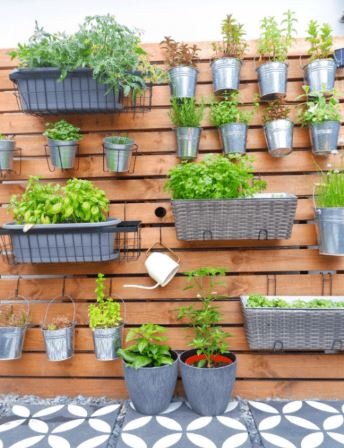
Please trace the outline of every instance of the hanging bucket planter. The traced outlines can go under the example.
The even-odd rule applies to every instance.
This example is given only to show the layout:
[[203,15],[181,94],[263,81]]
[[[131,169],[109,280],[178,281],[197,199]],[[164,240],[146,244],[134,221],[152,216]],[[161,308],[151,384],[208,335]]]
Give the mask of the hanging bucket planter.
[[224,154],[228,154],[235,153],[243,154],[246,152],[247,132],[247,125],[243,123],[229,123],[223,125],[219,127],[219,131],[223,147]]
[[15,147],[15,141],[10,139],[7,140],[3,139],[1,140],[0,141],[0,171],[4,170],[12,170],[13,168],[13,162]]
[[[69,296],[62,297],[56,297],[50,301],[47,307],[42,327],[42,331],[44,339],[47,354],[49,361],[63,361],[72,357],[74,353],[74,341],[75,319],[75,314],[76,312],[74,300]],[[73,316],[70,322],[70,325],[63,328],[49,329],[46,323],[49,309],[52,303],[56,301],[59,298],[66,298],[72,302],[73,308]]]
[[93,340],[94,344],[95,353],[97,360],[104,361],[110,361],[118,359],[117,351],[122,345],[122,336],[124,324],[111,328],[98,328],[92,329]]
[[314,155],[323,156],[327,156],[332,153],[337,152],[337,146],[340,128],[340,122],[334,121],[326,121],[322,123],[310,124],[309,128],[310,132],[310,136],[312,145],[312,151]]
[[198,71],[196,68],[188,66],[179,66],[173,68],[168,71],[170,80],[171,96],[178,98],[193,98],[195,95],[197,80]]
[[327,208],[316,208],[315,213],[315,218],[320,254],[325,255],[340,256],[344,256],[344,208],[338,207]]
[[293,146],[293,124],[290,120],[284,119],[280,119],[278,120],[274,120],[265,124],[264,127],[264,131],[269,152],[271,156],[276,157],[283,157],[287,155],[292,152]]
[[65,169],[71,169],[74,167],[75,159],[78,147],[78,141],[63,141],[48,139],[48,149],[51,161],[54,168]]
[[198,153],[201,132],[201,128],[195,127],[179,127],[175,129],[176,133],[177,145],[177,157],[183,160],[191,160],[197,157]]
[[121,137],[110,137],[112,136],[103,138],[103,147],[105,156],[106,164],[108,171],[115,172],[128,172],[130,167],[130,163],[133,150],[137,149],[137,145],[135,143],[133,139],[125,138],[125,142],[121,143]]
[[213,81],[214,90],[215,94],[219,94],[227,92],[239,90],[240,78],[240,72],[242,63],[239,59],[235,58],[222,58],[214,61],[211,65]]
[[344,66],[344,48],[339,48],[341,49],[336,49],[334,52],[334,58],[338,69],[339,68],[343,68]]
[[336,63],[333,59],[318,59],[306,65],[304,69],[305,77],[306,84],[310,86],[310,92],[317,92],[323,90],[333,90],[335,81],[336,71],[337,66]]
[[288,65],[286,63],[278,62],[267,62],[256,69],[258,76],[258,80],[261,100],[268,101],[284,97],[286,96],[287,82]]

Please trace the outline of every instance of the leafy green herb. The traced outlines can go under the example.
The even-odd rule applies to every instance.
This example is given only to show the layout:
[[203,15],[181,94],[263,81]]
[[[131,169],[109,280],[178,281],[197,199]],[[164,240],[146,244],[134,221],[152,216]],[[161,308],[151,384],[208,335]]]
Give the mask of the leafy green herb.
[[131,138],[123,136],[110,136],[112,137],[108,137],[106,141],[107,143],[116,144],[126,145],[134,142],[133,141]]
[[195,45],[189,45],[183,42],[178,42],[173,39],[169,36],[165,36],[163,41],[160,42],[160,46],[165,52],[165,61],[167,65],[171,68],[179,66],[188,66],[195,67],[195,63],[198,58],[198,52],[201,50]]
[[278,297],[270,298],[260,295],[250,295],[247,301],[247,307],[250,308],[307,308],[344,308],[344,301],[337,302],[329,299],[317,298],[307,301],[301,299],[297,299],[290,302]]
[[218,155],[207,155],[201,162],[191,162],[178,164],[169,171],[168,176],[168,180],[165,185],[165,190],[171,192],[173,199],[225,199],[245,197],[250,197],[266,188],[266,182],[262,180],[254,178],[252,163],[252,157],[245,155],[231,154],[226,156]]
[[225,124],[234,123],[243,123],[247,125],[250,121],[256,112],[259,105],[256,101],[255,106],[252,111],[245,111],[240,109],[239,92],[231,92],[233,93],[224,96],[224,99],[218,102],[212,102],[210,109],[210,119],[213,125],[218,127]]
[[263,119],[264,124],[268,123],[275,120],[284,119],[288,119],[288,117],[290,113],[290,107],[283,103],[283,100],[279,99],[278,99],[268,103],[264,108]]
[[306,39],[311,45],[308,51],[310,57],[310,61],[313,61],[317,59],[321,59],[332,58],[333,56],[332,45],[333,47],[332,29],[330,25],[324,22],[321,26],[316,20],[310,20],[307,31],[308,35]]
[[161,343],[166,340],[166,337],[162,335],[167,330],[163,327],[155,324],[144,324],[138,328],[130,329],[126,338],[126,342],[130,342],[133,341],[133,344],[124,349],[118,349],[117,354],[122,357],[126,364],[136,369],[144,367],[156,367],[173,364],[174,360],[172,356],[170,347]]
[[322,123],[326,121],[341,121],[341,114],[337,91],[328,91],[324,90],[317,92],[312,92],[312,96],[308,96],[310,90],[309,86],[303,86],[304,94],[298,96],[297,99],[306,98],[306,101],[299,105],[300,108],[298,112],[297,118],[303,127],[313,124]]
[[315,199],[317,207],[344,207],[344,171],[333,170],[328,172],[321,175],[321,180],[315,187]]
[[243,28],[244,26],[237,21],[232,15],[227,15],[221,24],[222,42],[213,42],[212,47],[215,53],[215,58],[227,57],[231,57],[241,59],[243,57],[248,45],[244,37],[246,33]]
[[54,123],[46,123],[46,131],[42,134],[50,139],[62,141],[71,141],[80,140],[82,136],[80,132],[80,128],[74,126],[66,121],[62,119]]
[[173,97],[171,100],[171,105],[172,107],[169,115],[173,124],[177,127],[199,127],[204,114],[205,105],[203,98],[200,104],[196,105],[196,100],[193,98],[177,98]]

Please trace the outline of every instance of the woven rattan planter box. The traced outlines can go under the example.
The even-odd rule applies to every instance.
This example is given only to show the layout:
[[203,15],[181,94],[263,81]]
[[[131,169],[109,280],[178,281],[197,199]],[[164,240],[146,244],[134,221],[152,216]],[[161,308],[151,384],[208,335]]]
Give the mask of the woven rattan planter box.
[[[306,351],[323,351],[328,352],[344,350],[344,308],[335,308],[331,309],[323,308],[298,308],[248,308],[247,305],[248,296],[241,296],[241,302],[242,308],[245,319],[245,327],[248,343],[251,350],[274,351],[295,351],[299,350]],[[314,299],[315,297],[308,297],[277,296],[287,301],[293,301],[300,299],[307,301]],[[334,296],[328,297],[321,296],[322,299],[330,299],[337,302],[344,301],[344,297],[338,297]],[[272,299],[272,296],[267,296],[268,299]]]
[[252,239],[285,239],[290,238],[296,209],[297,197],[284,193],[275,193],[273,194],[258,194],[251,198],[199,200],[172,200],[172,206],[175,219],[177,236],[178,240],[229,240]]

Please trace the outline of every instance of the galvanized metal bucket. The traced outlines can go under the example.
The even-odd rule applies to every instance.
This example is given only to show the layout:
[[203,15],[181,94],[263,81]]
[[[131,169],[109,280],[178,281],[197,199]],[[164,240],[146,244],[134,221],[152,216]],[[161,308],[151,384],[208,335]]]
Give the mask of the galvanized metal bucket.
[[175,67],[169,70],[170,85],[171,91],[171,96],[178,98],[193,98],[195,95],[197,80],[198,71],[196,68],[187,66],[178,66],[180,67]]
[[177,157],[183,160],[191,160],[197,157],[198,153],[200,137],[201,133],[201,128],[195,127],[179,127],[175,129],[176,133],[177,145]]
[[[49,303],[47,307],[42,327],[42,331],[44,339],[47,354],[49,361],[63,361],[72,357],[74,353],[74,342],[75,318],[76,310],[75,303],[71,296],[60,296],[52,299]],[[70,326],[55,330],[49,330],[46,325],[49,308],[57,299],[66,299],[70,300],[73,306],[73,315]]]
[[240,72],[242,63],[239,59],[235,58],[222,58],[214,61],[211,65],[213,79],[214,93],[219,94],[229,91],[236,91],[239,89],[240,79]]
[[312,124],[309,127],[310,135],[312,146],[312,151],[314,155],[323,156],[327,156],[332,153],[337,153],[337,146],[340,128],[340,122],[334,121],[327,121],[322,123]]
[[115,327],[102,329],[98,328],[92,330],[95,352],[97,360],[106,361],[110,361],[118,359],[119,357],[117,354],[118,349],[122,347],[122,335],[124,324]]
[[53,167],[63,169],[71,169],[74,167],[75,159],[78,147],[78,141],[63,141],[48,139],[48,149],[51,160]]
[[268,62],[263,64],[256,69],[258,76],[259,88],[260,92],[260,96],[262,100],[267,101],[285,97],[286,96],[287,82],[288,64],[281,62]]
[[339,256],[344,256],[344,208],[338,207],[331,208],[316,208],[315,213],[316,227],[320,254],[324,255]]
[[15,141],[13,140],[0,140],[0,171],[3,170],[12,170],[13,168],[13,161],[15,146]]
[[306,84],[308,84],[310,88],[310,92],[314,92],[319,91],[323,89],[328,90],[332,90],[334,86],[337,66],[335,60],[331,59],[318,59],[306,65],[304,69],[305,77]]
[[223,152],[226,154],[236,153],[243,154],[246,152],[247,132],[247,125],[243,123],[228,123],[230,124],[225,124],[219,127],[219,131],[223,147]]
[[269,153],[274,157],[283,157],[287,155],[292,152],[293,146],[293,124],[290,120],[284,119],[280,119],[269,122],[264,125],[264,130]]
[[112,172],[128,172],[130,167],[130,163],[133,150],[137,149],[137,146],[132,138],[127,144],[120,144],[111,142],[112,137],[105,137],[103,140],[103,146],[105,157],[107,169]]

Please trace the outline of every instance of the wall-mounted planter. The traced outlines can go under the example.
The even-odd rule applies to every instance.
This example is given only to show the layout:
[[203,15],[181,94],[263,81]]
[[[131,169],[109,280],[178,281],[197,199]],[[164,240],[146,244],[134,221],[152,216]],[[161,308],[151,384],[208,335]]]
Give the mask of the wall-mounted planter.
[[263,64],[256,69],[258,76],[258,80],[261,100],[265,101],[269,101],[285,97],[286,95],[287,84],[288,66],[286,63],[278,62],[268,62]]
[[340,122],[336,121],[326,121],[322,123],[310,124],[309,129],[312,147],[312,151],[314,155],[323,156],[327,156],[333,153],[337,152],[337,145],[339,136],[340,128]]
[[73,169],[78,148],[78,141],[64,141],[49,139],[48,137],[48,145],[47,145],[51,163],[54,168],[63,169]]
[[51,330],[44,328],[42,330],[43,335],[47,354],[49,361],[57,362],[66,360],[72,357],[74,352],[74,332],[75,326],[74,322],[68,327],[55,330]]
[[224,154],[229,154],[236,153],[243,154],[246,152],[247,132],[247,125],[243,123],[230,123],[220,126],[219,129],[220,137],[222,142]]
[[129,171],[132,154],[137,147],[133,139],[128,139],[127,143],[117,143],[112,140],[115,138],[110,136],[103,139],[103,145],[106,167],[108,171],[120,173],[124,173]]
[[283,157],[287,155],[292,151],[293,147],[293,124],[290,120],[284,119],[280,119],[269,122],[264,125],[264,131],[267,144],[270,155],[274,157]]
[[95,353],[97,360],[104,361],[110,361],[118,359],[117,350],[121,348],[122,344],[122,336],[124,324],[111,328],[98,328],[92,329],[92,333],[94,345]]
[[191,160],[197,157],[198,153],[201,131],[203,129],[196,127],[179,127],[175,129],[177,144],[177,157],[183,160]]
[[196,68],[188,66],[178,66],[174,67],[168,71],[170,82],[171,96],[178,98],[193,98],[195,95],[197,81],[198,71]]
[[333,90],[335,81],[336,71],[337,66],[335,60],[331,59],[318,59],[308,64],[304,68],[305,82],[310,88],[310,92],[317,92],[323,90]]
[[15,150],[15,141],[12,139],[1,139],[0,142],[0,171],[4,171],[13,170],[13,161]]
[[228,92],[235,91],[239,90],[240,78],[240,72],[242,63],[239,59],[235,58],[226,58],[228,57],[218,59],[212,62],[211,66],[213,81],[213,85],[215,94],[222,94]]
[[327,208],[317,208],[315,211],[315,218],[320,254],[325,255],[340,256],[344,256],[344,208],[340,207],[331,207]]

